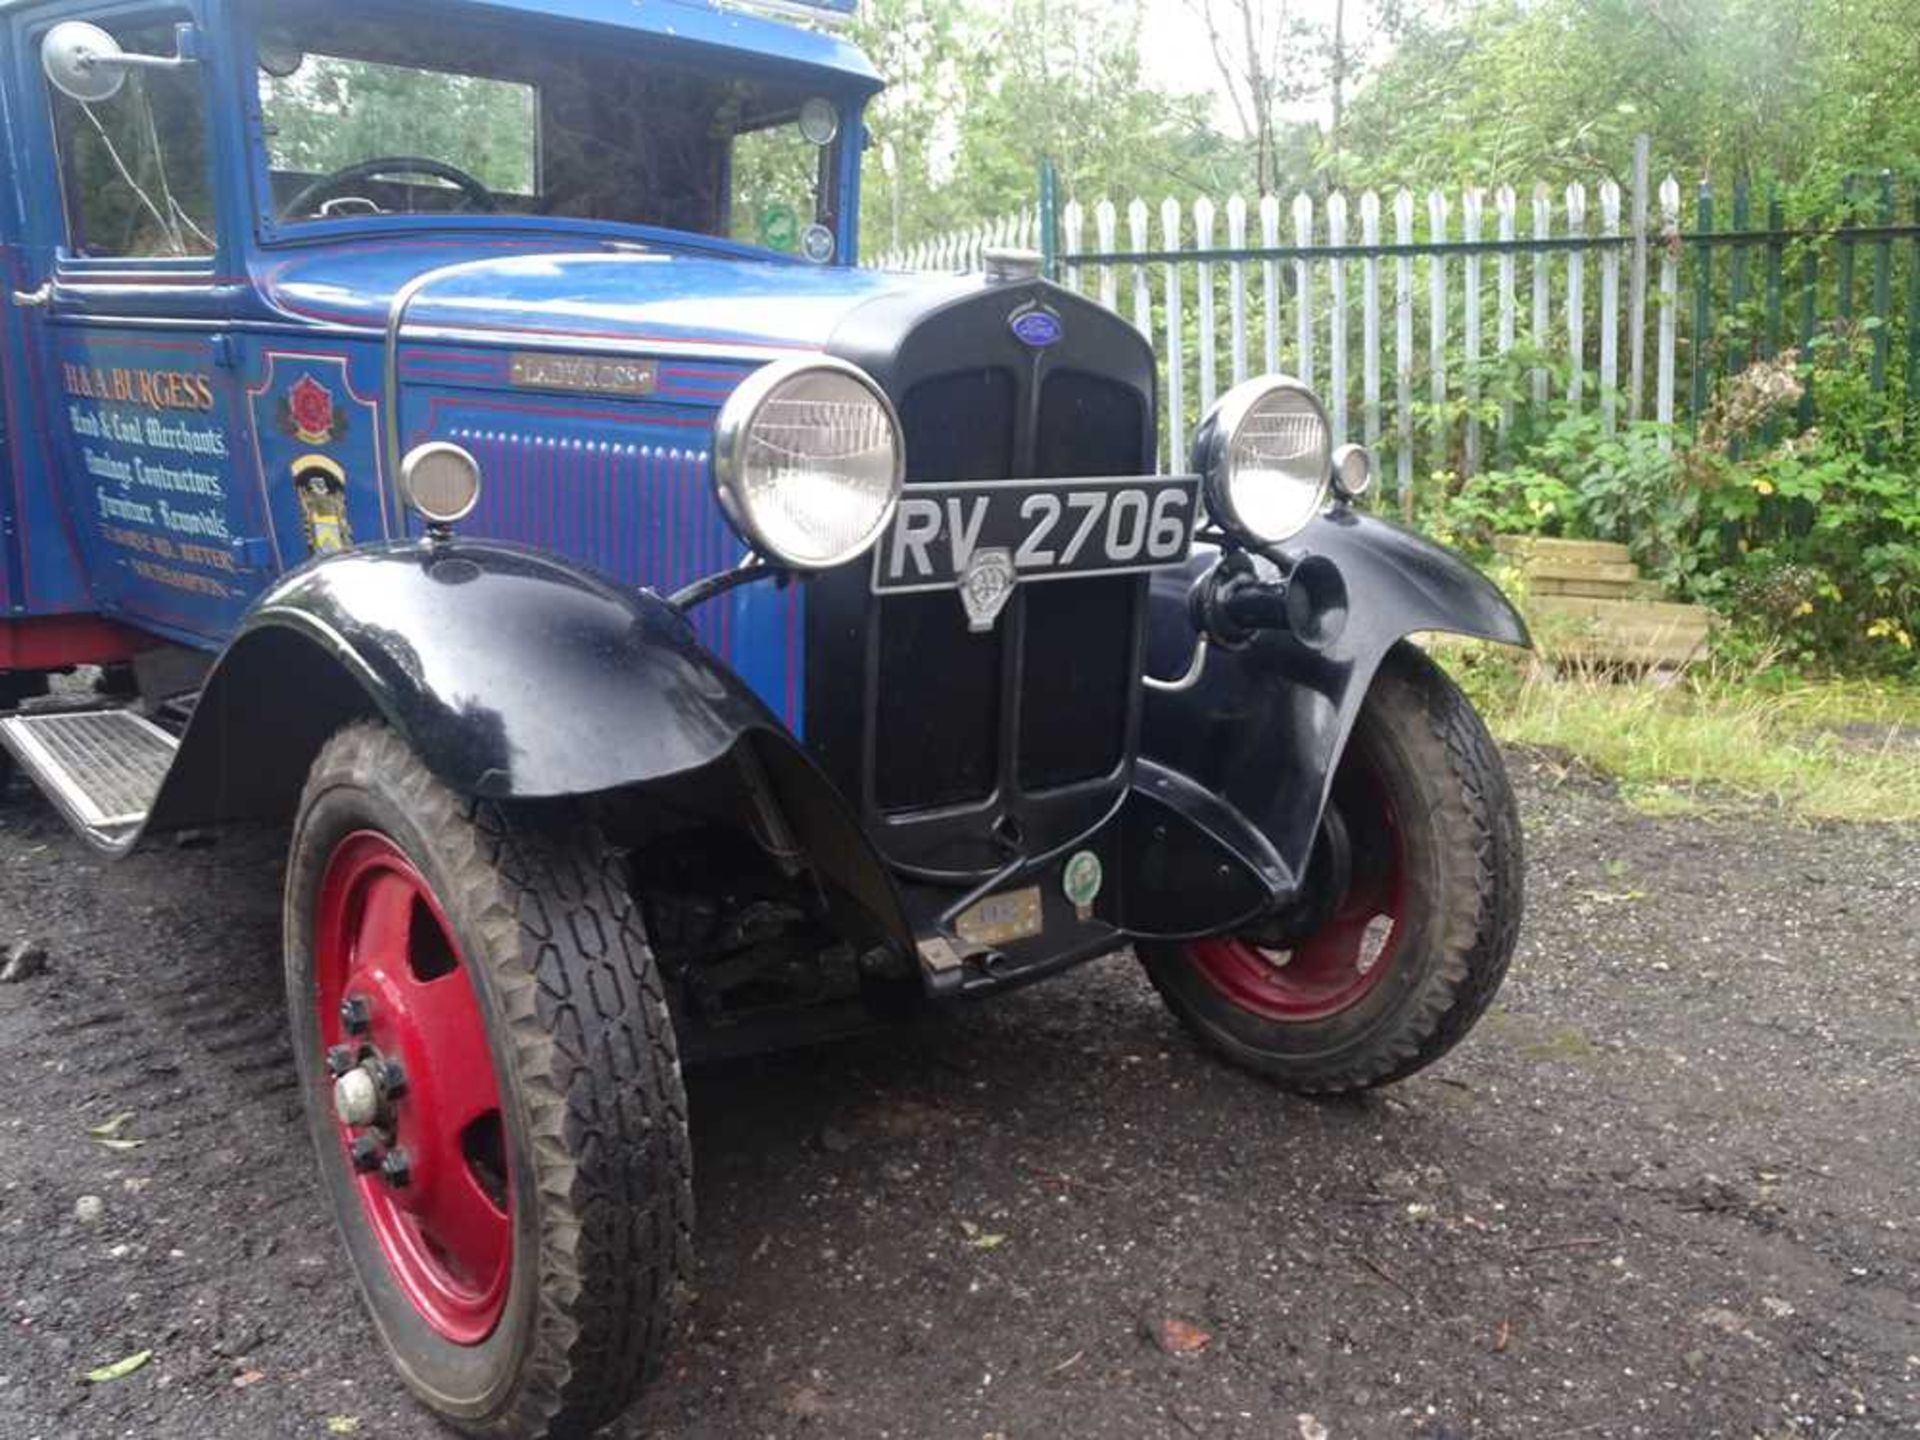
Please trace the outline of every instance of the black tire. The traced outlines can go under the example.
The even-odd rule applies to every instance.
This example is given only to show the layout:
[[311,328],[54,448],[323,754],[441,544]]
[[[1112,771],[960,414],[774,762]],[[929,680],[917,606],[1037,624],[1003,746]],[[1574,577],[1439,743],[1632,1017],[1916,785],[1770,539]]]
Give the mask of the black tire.
[[[675,1039],[661,984],[618,860],[575,807],[530,809],[462,799],[434,778],[405,743],[383,726],[362,723],[337,733],[313,764],[295,825],[287,880],[285,954],[296,1056],[324,1186],[377,1332],[405,1383],[438,1415],[469,1433],[499,1440],[556,1440],[587,1435],[623,1411],[662,1363],[674,1314],[690,1278],[692,1199],[686,1109]],[[472,984],[498,1088],[510,1249],[501,1265],[505,1297],[491,1331],[476,1343],[454,1344],[428,1322],[400,1285],[368,1217],[333,1109],[316,968],[315,917],[322,880],[343,841],[370,833],[396,846],[425,882]]]
[[[1391,953],[1357,998],[1320,1015],[1308,1004],[1297,1018],[1281,1004],[1265,1005],[1257,976],[1245,983],[1237,970],[1222,983],[1218,950],[1178,943],[1139,947],[1149,977],[1173,1013],[1206,1045],[1234,1063],[1297,1091],[1322,1094],[1352,1091],[1398,1081],[1434,1062],[1462,1039],[1490,1004],[1504,979],[1517,938],[1523,907],[1523,855],[1516,804],[1498,750],[1472,706],[1443,671],[1418,649],[1403,642],[1388,656],[1366,701],[1335,783],[1335,805],[1359,806],[1383,800],[1392,807],[1397,897],[1402,908],[1389,929]],[[1358,823],[1350,872],[1357,877],[1379,858],[1361,853]],[[1292,964],[1300,948],[1264,951]],[[1311,936],[1289,937],[1283,945],[1307,947]]]

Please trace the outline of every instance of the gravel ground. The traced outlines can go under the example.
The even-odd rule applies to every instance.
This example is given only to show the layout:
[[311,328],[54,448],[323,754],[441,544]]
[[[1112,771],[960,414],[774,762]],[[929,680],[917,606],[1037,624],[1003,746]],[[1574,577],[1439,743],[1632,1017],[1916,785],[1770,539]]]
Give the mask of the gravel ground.
[[[1393,1091],[1343,1103],[1298,1102],[1208,1061],[1179,1033],[1125,957],[912,1032],[693,1076],[702,1271],[687,1334],[631,1433],[717,1440],[794,1436],[1057,1440],[1079,1437],[1815,1437],[1920,1435],[1920,938],[1920,834],[1881,827],[1804,827],[1765,817],[1643,819],[1591,779],[1537,755],[1514,755],[1531,845],[1531,912],[1516,970],[1497,1010],[1453,1059]],[[0,1125],[0,1434],[10,1439],[273,1440],[351,1431],[363,1437],[443,1436],[390,1379],[373,1345],[312,1180],[279,1012],[277,836],[235,835],[208,849],[159,848],[114,868],[96,861],[17,783],[0,815],[0,925],[50,946],[50,973],[0,990],[0,1054],[14,1099]],[[154,1359],[127,1379],[89,1386],[86,1370],[145,1349]],[[125,1111],[127,1149],[102,1146],[87,1129]]]

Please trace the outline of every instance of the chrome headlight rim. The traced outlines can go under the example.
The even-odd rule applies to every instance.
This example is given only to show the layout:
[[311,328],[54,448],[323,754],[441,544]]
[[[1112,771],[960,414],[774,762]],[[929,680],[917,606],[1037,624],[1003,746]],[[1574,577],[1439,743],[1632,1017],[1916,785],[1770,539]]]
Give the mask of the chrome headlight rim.
[[[857,560],[870,552],[892,522],[904,489],[906,459],[904,434],[896,408],[875,379],[858,366],[831,356],[812,355],[771,362],[749,375],[725,401],[715,426],[714,485],[723,512],[755,554],[799,573],[819,573]],[[744,492],[746,449],[761,411],[783,386],[813,371],[836,374],[861,386],[884,412],[892,438],[892,465],[888,499],[873,524],[859,539],[827,558],[798,559],[783,552],[758,522]]]
[[[1311,387],[1291,375],[1269,375],[1244,381],[1222,396],[1204,417],[1193,441],[1192,467],[1200,475],[1208,516],[1241,543],[1253,549],[1282,544],[1298,535],[1325,508],[1333,487],[1333,430],[1324,403]],[[1256,531],[1243,520],[1233,503],[1229,462],[1235,439],[1261,403],[1282,391],[1307,401],[1324,432],[1314,498],[1300,524],[1284,534],[1268,535]]]

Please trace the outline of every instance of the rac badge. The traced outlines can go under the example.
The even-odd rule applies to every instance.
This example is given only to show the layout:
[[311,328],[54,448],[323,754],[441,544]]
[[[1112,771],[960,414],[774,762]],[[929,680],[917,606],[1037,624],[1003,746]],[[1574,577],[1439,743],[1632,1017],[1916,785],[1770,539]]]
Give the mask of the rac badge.
[[990,633],[1013,593],[1016,577],[1012,555],[1009,549],[996,548],[976,551],[969,562],[961,583],[960,592],[972,633]]

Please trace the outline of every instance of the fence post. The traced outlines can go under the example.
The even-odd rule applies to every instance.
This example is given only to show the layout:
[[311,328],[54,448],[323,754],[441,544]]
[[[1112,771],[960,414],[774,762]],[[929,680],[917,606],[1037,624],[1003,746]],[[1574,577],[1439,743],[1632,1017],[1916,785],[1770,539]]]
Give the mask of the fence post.
[[[1134,322],[1137,330],[1151,343],[1152,337],[1152,307],[1147,264],[1137,262],[1132,266],[1133,274]],[[1149,212],[1143,199],[1135,198],[1128,205],[1129,245],[1135,254],[1146,252],[1150,244]]]
[[1413,359],[1413,260],[1407,249],[1413,244],[1414,198],[1408,189],[1402,188],[1395,195],[1395,238],[1401,251],[1396,262],[1396,418],[1399,443],[1396,458],[1396,485],[1402,513],[1411,513],[1412,456],[1414,437],[1411,391]]
[[1606,244],[1601,256],[1600,395],[1604,434],[1611,436],[1617,432],[1618,410],[1618,368],[1620,252],[1617,243],[1620,233],[1621,192],[1617,183],[1609,178],[1600,184],[1601,232]]
[[[1511,185],[1502,185],[1495,193],[1498,237],[1503,247],[1498,260],[1498,290],[1497,351],[1503,360],[1513,351],[1516,334],[1515,253],[1511,247],[1515,237],[1516,197]],[[1510,386],[1502,399],[1500,427],[1503,438],[1510,431],[1514,420],[1514,406]]]
[[[1726,372],[1730,376],[1738,375],[1750,360],[1751,330],[1743,313],[1748,296],[1748,247],[1744,239],[1751,229],[1750,212],[1750,188],[1746,177],[1741,177],[1735,181],[1730,230],[1734,233],[1730,262],[1729,305],[1730,338],[1725,359]],[[1742,438],[1736,434],[1730,438],[1728,452],[1730,459],[1737,461],[1742,457],[1744,446]],[[1732,326],[1739,326],[1737,333],[1732,331]]]
[[[1479,369],[1481,358],[1481,288],[1482,260],[1478,251],[1469,251],[1464,260],[1464,351],[1467,412],[1463,476],[1477,475],[1481,461],[1481,426],[1478,412],[1481,384]],[[1482,239],[1483,191],[1470,185],[1463,193],[1463,238],[1476,245]]]
[[[1310,389],[1313,385],[1314,360],[1311,269],[1309,260],[1304,256],[1295,261],[1298,359],[1297,378]],[[1293,203],[1293,215],[1296,246],[1304,250],[1313,244],[1312,200],[1304,192],[1297,195]]]
[[1797,415],[1798,426],[1803,432],[1813,425],[1816,412],[1812,379],[1814,367],[1812,348],[1815,336],[1817,319],[1818,251],[1814,245],[1807,245],[1802,252],[1802,290],[1800,300],[1800,362],[1798,370],[1804,388]]
[[1646,309],[1648,281],[1648,257],[1650,137],[1643,132],[1635,138],[1633,161],[1631,218],[1633,247],[1628,306],[1629,358],[1629,420],[1641,419],[1644,375]]
[[1680,245],[1680,191],[1677,179],[1670,175],[1661,184],[1659,192],[1663,231],[1657,370],[1656,419],[1663,428],[1659,443],[1662,453],[1671,452],[1675,402],[1676,340],[1676,315],[1678,300],[1678,253]]
[[1706,408],[1709,390],[1708,358],[1712,333],[1712,291],[1713,203],[1710,183],[1702,180],[1697,191],[1696,280],[1694,328],[1691,361],[1692,377],[1690,399],[1691,421],[1696,431]]
[[[1212,262],[1203,259],[1197,265],[1197,282],[1199,327],[1198,345],[1200,397],[1199,414],[1204,415],[1212,408],[1216,393],[1216,360],[1217,344]],[[1193,209],[1197,250],[1207,252],[1214,248],[1215,207],[1209,198],[1201,197],[1194,202]]]
[[[1237,259],[1230,263],[1231,373],[1235,386],[1246,379],[1246,326],[1245,263]],[[1227,201],[1228,239],[1229,247],[1236,250],[1245,249],[1247,234],[1247,210],[1244,197],[1236,193]]]
[[1892,317],[1891,284],[1892,238],[1885,232],[1893,226],[1895,219],[1894,186],[1892,172],[1883,170],[1879,178],[1880,193],[1876,220],[1883,232],[1875,244],[1873,287],[1873,309],[1876,325],[1872,339],[1872,353],[1870,363],[1870,387],[1875,396],[1885,392]]
[[[1905,382],[1906,418],[1905,440],[1911,447],[1920,428],[1920,233],[1915,233],[1908,273]],[[1916,194],[1912,205],[1913,223],[1920,230],[1920,194]]]
[[[1568,350],[1570,366],[1567,394],[1570,411],[1576,414],[1580,411],[1584,392],[1584,338],[1585,334],[1584,273],[1584,250],[1577,245],[1568,252],[1567,311]],[[1568,237],[1577,242],[1584,239],[1587,198],[1585,186],[1577,182],[1568,186],[1566,192]]]
[[1068,202],[1062,213],[1062,227],[1063,241],[1060,258],[1063,284],[1077,293],[1083,293],[1086,287],[1083,267],[1076,263],[1078,257],[1084,253],[1084,209],[1077,199]]
[[[1434,412],[1432,440],[1433,469],[1446,469],[1451,429],[1444,414],[1448,396],[1446,341],[1448,327],[1447,262],[1443,250],[1429,255],[1429,332],[1430,398]],[[1449,205],[1446,195],[1436,190],[1429,192],[1430,241],[1438,245],[1447,242]]]
[[1771,359],[1779,353],[1782,336],[1783,318],[1782,313],[1785,240],[1781,233],[1784,229],[1784,212],[1777,188],[1770,185],[1766,225],[1769,232],[1766,289],[1766,325],[1762,351],[1765,358]]
[[1380,207],[1378,193],[1369,189],[1359,198],[1363,244],[1370,248],[1363,263],[1363,438],[1369,449],[1377,447],[1380,436],[1380,406],[1381,372],[1380,368],[1379,257],[1371,251],[1380,244]]
[[[1346,277],[1346,263],[1339,254],[1330,257],[1330,366],[1329,395],[1334,444],[1343,445],[1348,438],[1347,351],[1348,327]],[[1337,250],[1347,245],[1347,202],[1345,196],[1337,190],[1327,198],[1326,208],[1329,245]]]
[[1058,270],[1055,226],[1057,217],[1057,177],[1054,163],[1050,157],[1043,157],[1040,164],[1040,236],[1044,275],[1051,280],[1058,280]]
[[[1095,214],[1097,245],[1102,254],[1113,254],[1116,248],[1116,209],[1111,201],[1103,198],[1096,207]],[[1104,261],[1100,266],[1098,279],[1100,303],[1109,310],[1117,312],[1118,308],[1116,271],[1114,265]]]
[[[1170,463],[1168,473],[1180,473],[1184,467],[1186,444],[1184,401],[1184,364],[1182,344],[1183,325],[1181,287],[1178,262],[1170,259],[1165,268],[1165,285],[1168,423]],[[1175,198],[1164,199],[1161,210],[1164,248],[1171,253],[1179,250],[1181,234],[1181,207]]]
[[[1532,257],[1532,345],[1543,361],[1548,349],[1550,317],[1550,273],[1551,251],[1537,248]],[[1548,187],[1542,182],[1536,185],[1533,194],[1533,239],[1540,242],[1551,237],[1551,202]],[[1535,408],[1543,411],[1548,401],[1549,387],[1548,371],[1543,363],[1536,365],[1532,377],[1532,397]]]
[[[1272,374],[1280,372],[1279,333],[1281,301],[1278,262],[1270,258],[1263,262],[1265,303],[1265,373]],[[1277,196],[1269,194],[1261,198],[1259,208],[1263,247],[1271,251],[1279,247],[1279,201]]]

